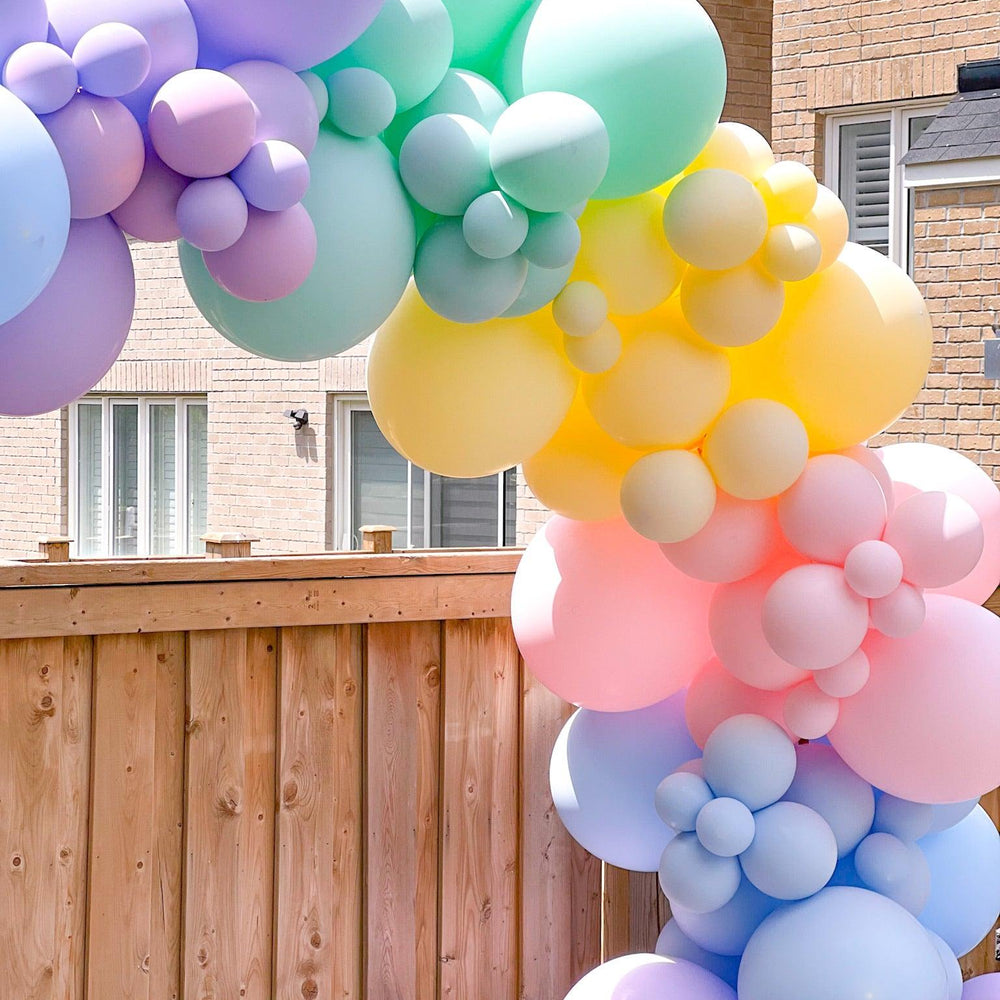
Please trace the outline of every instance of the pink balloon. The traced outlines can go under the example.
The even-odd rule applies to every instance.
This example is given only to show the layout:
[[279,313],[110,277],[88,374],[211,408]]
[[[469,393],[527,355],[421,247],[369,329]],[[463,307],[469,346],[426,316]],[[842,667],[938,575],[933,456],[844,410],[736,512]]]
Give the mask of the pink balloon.
[[712,657],[706,619],[713,586],[689,579],[664,560],[656,544],[637,535],[622,519],[603,522],[577,522],[555,515],[528,546],[515,577],[512,598],[512,618],[515,634],[526,663],[540,681],[567,701],[600,711],[627,711],[653,705],[686,686],[699,668]]
[[1000,1000],[1000,973],[992,973],[973,978],[965,982],[961,1000]]
[[1000,491],[990,477],[976,464],[959,453],[936,445],[920,443],[902,443],[879,449],[878,455],[895,482],[926,491],[943,491],[961,497],[971,505],[982,521],[984,533],[984,551],[974,570],[958,583],[936,589],[941,593],[964,598],[980,605],[989,598],[1000,583]]
[[918,630],[923,623],[925,616],[925,600],[922,591],[904,582],[886,597],[870,601],[870,618],[872,626],[884,635],[894,638],[901,638],[912,634]]
[[254,141],[256,117],[254,105],[246,91],[231,77],[213,70],[193,69],[179,74],[164,84],[155,97],[149,113],[149,133],[157,153],[168,166],[187,177],[201,178],[223,175],[234,169],[246,156]]
[[2,82],[8,89],[38,115],[54,113],[68,104],[77,92],[78,82],[77,71],[70,56],[59,47],[45,42],[33,42],[22,46],[13,53],[3,67]]
[[71,200],[71,217],[75,219],[97,218],[118,208],[134,191],[142,174],[145,154],[142,132],[136,120],[125,106],[117,100],[79,93],[65,107],[40,119],[56,145],[67,173]]
[[870,676],[870,661],[862,648],[836,666],[815,672],[813,676],[816,684],[820,690],[834,698],[846,698],[855,694],[865,686]]
[[317,143],[320,119],[315,99],[307,83],[295,73],[283,65],[262,60],[249,60],[227,67],[223,72],[238,82],[252,99],[256,114],[256,141],[279,140],[290,143],[308,157]]
[[683,542],[662,544],[661,549],[668,559],[681,571],[694,578],[719,583],[735,582],[756,573],[775,557],[778,549],[783,543],[777,521],[775,504],[771,502],[757,502],[735,499],[719,491],[713,514],[706,525],[697,534]]
[[837,453],[852,459],[867,468],[877,479],[885,497],[887,510],[892,511],[894,503],[894,486],[893,481],[880,456],[880,452],[862,445],[854,445]]
[[770,587],[795,562],[781,558],[757,574],[745,580],[719,587],[712,601],[709,613],[709,627],[715,652],[725,668],[742,681],[754,687],[775,691],[782,690],[807,678],[807,672],[781,658],[770,646],[763,632],[762,613],[765,597]]
[[126,233],[140,240],[151,242],[173,242],[180,238],[181,234],[176,215],[179,198],[190,182],[189,178],[182,176],[165,165],[150,144],[146,143],[145,164],[137,186],[129,198],[111,213],[115,221]]
[[779,578],[767,592],[762,611],[763,633],[772,649],[786,661],[806,670],[821,670],[837,665],[849,657],[859,648],[867,633],[869,622],[868,602],[856,594],[848,585],[840,568],[821,564],[810,564],[792,569]]
[[107,22],[91,29],[84,34],[73,50],[73,61],[78,71],[82,88],[98,96],[113,97],[124,97],[136,91],[148,77],[152,61],[150,45],[140,31],[130,25],[117,22]]
[[849,586],[860,596],[868,598],[882,598],[893,592],[903,580],[903,562],[897,550],[886,542],[877,540],[869,540],[860,543],[850,551],[844,565],[845,577]]
[[247,301],[264,302],[286,297],[301,286],[311,273],[317,254],[317,239],[315,227],[306,209],[300,204],[283,212],[265,212],[251,208],[245,232],[241,238],[227,250],[204,254],[206,267],[218,284],[232,295]]
[[810,459],[803,474],[794,485],[779,498],[778,515],[782,530],[790,543],[802,553],[815,560],[842,565],[851,549],[860,542],[881,537],[887,514],[885,496],[875,476],[858,462],[839,454],[823,454]]
[[950,803],[976,798],[1000,784],[1000,727],[996,723],[996,707],[1000,702],[1000,619],[980,606],[948,596],[928,595],[926,621],[919,631],[904,639],[891,639],[872,633],[865,646],[872,665],[871,678],[862,691],[842,703],[838,722],[830,734],[830,741],[850,767],[869,782],[895,796],[919,802]]
[[789,691],[784,704],[784,720],[786,728],[799,739],[814,740],[822,738],[828,734],[835,724],[838,716],[840,703],[838,699],[822,691],[813,680],[809,680]]
[[183,238],[196,247],[204,251],[213,252],[224,250],[232,246],[239,240],[246,230],[249,216],[247,202],[237,185],[228,176],[195,180],[186,189],[180,197],[177,207],[177,220]]

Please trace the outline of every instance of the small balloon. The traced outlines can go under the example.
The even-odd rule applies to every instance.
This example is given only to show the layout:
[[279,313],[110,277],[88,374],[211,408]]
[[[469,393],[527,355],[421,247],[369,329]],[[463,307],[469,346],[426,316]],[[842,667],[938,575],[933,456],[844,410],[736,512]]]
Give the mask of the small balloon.
[[730,269],[721,271],[700,270],[692,267],[686,272],[681,283],[681,304],[685,317],[695,331],[706,340],[723,347],[743,347],[765,338],[779,321],[785,302],[784,285],[759,267],[753,260]]
[[782,281],[794,282],[804,280],[819,270],[823,255],[823,249],[819,239],[811,230],[804,226],[794,225],[779,225],[771,228],[763,245],[761,259],[762,266],[774,277]]
[[700,914],[676,905],[672,907],[673,916],[681,930],[698,945],[720,955],[738,957],[742,954],[749,940],[765,918],[779,907],[779,901],[760,892],[744,876],[736,893],[726,905],[710,913]]
[[655,808],[661,820],[676,832],[695,832],[698,817],[705,806],[716,799],[714,794],[704,779],[697,775],[684,771],[674,771],[662,780],[656,788],[654,799]]
[[816,202],[818,191],[818,183],[811,170],[802,163],[795,161],[782,161],[769,168],[757,182],[757,187],[766,203],[769,221],[772,226],[800,222],[812,209]]
[[922,591],[904,582],[888,595],[871,601],[870,606],[871,625],[884,635],[894,638],[901,638],[912,634],[918,630],[925,620],[926,612],[926,605]]
[[79,83],[83,89],[97,96],[120,98],[133,93],[146,81],[152,65],[152,55],[149,43],[140,31],[128,24],[117,22],[106,22],[86,31],[73,49],[72,59],[79,74]]
[[724,906],[732,899],[740,885],[741,877],[740,865],[734,857],[721,857],[708,851],[703,847],[695,834],[683,833],[670,840],[663,852],[659,869],[659,880],[661,888],[671,904],[698,913],[710,913]]
[[581,233],[576,220],[567,212],[551,214],[529,214],[529,231],[520,249],[522,253],[532,264],[545,269],[559,269],[572,266],[581,247]]
[[696,831],[699,841],[706,850],[721,857],[733,857],[741,854],[749,848],[755,837],[756,827],[754,816],[742,802],[731,798],[722,797],[714,799],[703,807],[699,813],[696,823]]
[[786,792],[794,777],[796,765],[795,745],[776,723],[758,715],[739,715],[726,720],[713,732],[706,743],[703,755],[705,778],[716,795],[736,798],[755,812],[777,801]]
[[527,212],[519,205],[497,190],[480,196],[470,204],[463,218],[463,233],[470,248],[481,256],[490,259],[499,259],[510,256],[521,248],[529,232],[529,220]]
[[839,713],[839,700],[823,691],[812,679],[788,691],[783,710],[785,724],[787,729],[800,739],[816,740],[826,736],[835,724]]
[[616,324],[608,320],[594,333],[586,337],[564,337],[564,348],[570,361],[576,369],[587,374],[601,374],[611,369],[620,359],[623,349],[622,337]]
[[328,107],[327,114],[331,123],[346,134],[358,137],[376,136],[387,128],[396,114],[396,97],[389,82],[379,73],[362,67],[348,67],[334,73],[327,82],[328,94]]
[[563,332],[572,337],[587,337],[598,331],[608,319],[608,299],[600,288],[592,283],[579,281],[570,283],[553,302],[553,316],[557,324]]
[[707,169],[726,169],[740,174],[755,183],[775,161],[769,144],[763,136],[747,125],[737,122],[723,122],[718,124],[710,139],[689,168],[691,172]]
[[715,507],[717,491],[711,472],[698,454],[680,450],[654,452],[639,459],[626,474],[622,484],[621,497],[622,510],[631,527],[644,537],[659,543],[683,542],[702,530],[709,520]]
[[854,860],[856,870],[860,879],[865,886],[897,902],[915,916],[919,917],[928,901],[931,885],[931,873],[926,859],[920,848],[914,842],[907,843],[890,834],[875,831],[858,845]]
[[249,217],[247,202],[239,187],[228,177],[198,179],[188,185],[178,199],[176,210],[177,223],[182,237],[193,246],[204,251],[214,252],[224,250],[234,245],[246,231]]
[[44,42],[32,42],[17,48],[4,65],[2,77],[3,86],[22,101],[37,115],[46,115],[63,108],[75,95],[79,84],[77,70],[70,56],[59,46]]
[[110,214],[125,233],[135,238],[150,242],[172,242],[180,238],[181,231],[177,221],[177,205],[182,194],[191,181],[165,165],[147,140],[143,170],[138,183],[130,196]]
[[290,143],[280,140],[270,139],[255,144],[242,162],[232,171],[231,176],[250,205],[267,212],[280,212],[291,208],[303,199],[309,187],[311,176],[308,161],[302,152]]

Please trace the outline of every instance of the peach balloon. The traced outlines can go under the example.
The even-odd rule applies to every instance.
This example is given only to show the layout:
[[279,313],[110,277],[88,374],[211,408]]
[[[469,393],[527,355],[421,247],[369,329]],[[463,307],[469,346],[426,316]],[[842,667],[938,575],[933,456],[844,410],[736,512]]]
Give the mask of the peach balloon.
[[823,185],[819,185],[815,202],[812,208],[802,219],[802,224],[815,233],[821,243],[822,253],[818,267],[821,271],[832,265],[840,255],[848,241],[850,225],[846,208],[834,192]]
[[788,691],[783,710],[785,726],[799,739],[816,740],[826,736],[836,723],[839,712],[839,700],[821,690],[813,680],[809,680]]

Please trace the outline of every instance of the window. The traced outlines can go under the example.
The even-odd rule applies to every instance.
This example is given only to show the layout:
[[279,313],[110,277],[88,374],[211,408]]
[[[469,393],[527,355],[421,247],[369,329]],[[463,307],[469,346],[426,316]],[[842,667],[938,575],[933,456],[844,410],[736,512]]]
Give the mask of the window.
[[85,397],[70,407],[70,527],[78,557],[170,555],[204,552],[201,537],[207,529],[207,402],[202,398],[174,397],[122,398],[113,397]]
[[516,475],[514,470],[478,479],[449,479],[423,470],[399,456],[380,431],[363,396],[338,399],[335,414],[338,460],[338,489],[335,506],[335,535],[343,549],[360,549],[362,525],[389,525],[396,528],[393,538],[394,548],[479,547],[507,546],[516,544]]
[[933,119],[940,105],[923,105],[919,107],[893,108],[861,115],[830,115],[827,120],[826,148],[827,152],[825,175],[831,188],[839,195],[847,208],[850,222],[850,239],[883,253],[912,273],[913,194],[904,188],[900,160]]

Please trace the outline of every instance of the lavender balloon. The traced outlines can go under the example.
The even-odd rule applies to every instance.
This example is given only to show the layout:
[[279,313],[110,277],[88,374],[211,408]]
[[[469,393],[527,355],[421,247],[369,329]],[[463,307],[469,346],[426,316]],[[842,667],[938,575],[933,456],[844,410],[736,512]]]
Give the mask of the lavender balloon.
[[145,37],[135,28],[127,24],[109,22],[91,29],[85,33],[73,50],[73,61],[79,74],[81,87],[92,94],[109,97],[123,97],[136,91],[148,77],[152,61],[151,49]]
[[107,216],[97,219],[72,222],[66,248],[56,273],[40,296],[25,310],[0,329],[0,415],[28,416],[48,412],[68,404],[97,383],[116,360],[128,335],[134,308],[135,282],[130,252],[122,232]]
[[250,204],[257,208],[272,212],[284,211],[301,201],[308,190],[310,181],[310,169],[306,156],[290,143],[279,140],[268,140],[255,144],[241,164],[232,173],[232,177]]
[[176,215],[179,198],[191,181],[165,165],[147,140],[145,152],[145,163],[137,186],[127,200],[111,213],[116,223],[128,234],[138,239],[153,242],[172,242],[181,237]]
[[30,42],[40,42],[46,40],[48,28],[48,17],[45,0],[0,0],[0,65],[19,47]]
[[994,973],[973,978],[965,983],[962,995],[962,1000],[1000,1000],[1000,973]]
[[228,177],[217,177],[192,181],[178,199],[176,217],[183,238],[203,251],[215,252],[227,249],[235,244],[245,232],[248,221],[248,204],[236,183]]
[[600,966],[579,981],[567,995],[566,1000],[652,1000],[656,998],[674,998],[686,1000],[736,1000],[736,994],[730,986],[708,971],[688,961],[649,954],[634,954],[615,959]]
[[75,96],[78,85],[78,76],[76,68],[70,56],[57,46],[46,42],[31,42],[19,48],[11,55],[3,69],[3,84],[38,115],[49,114],[63,108]]

